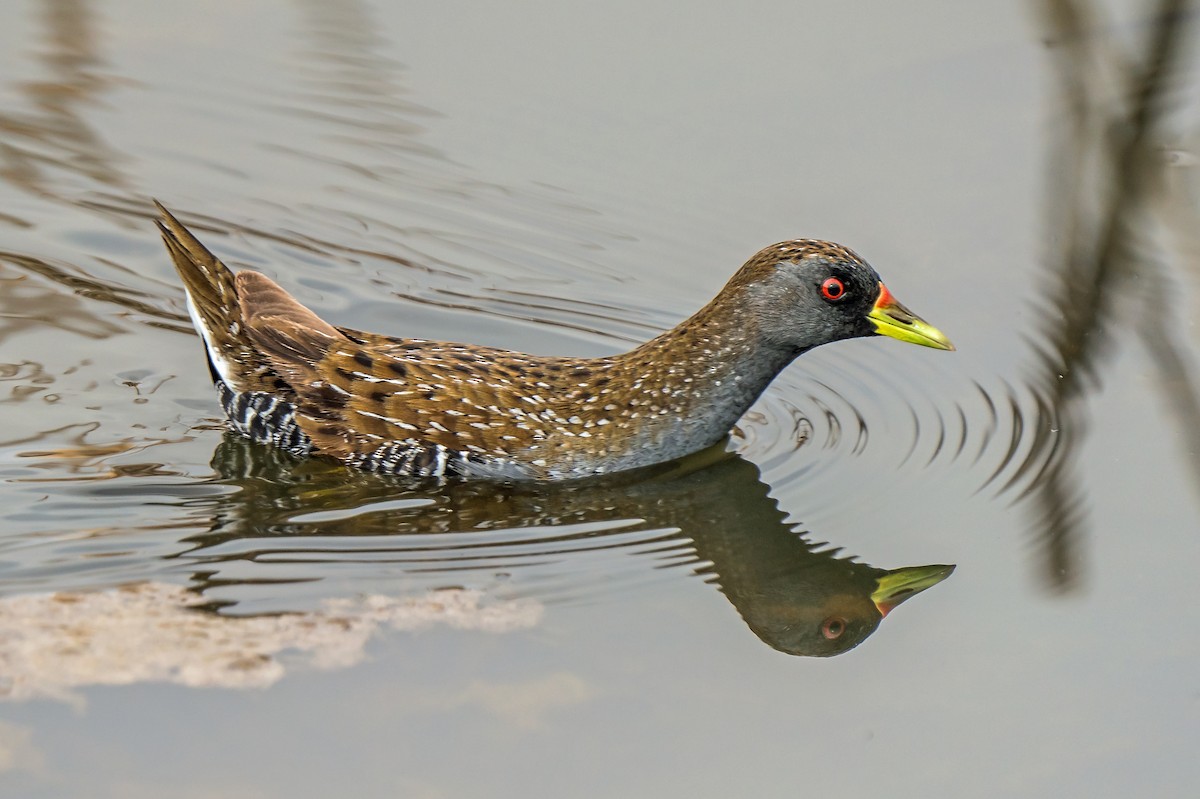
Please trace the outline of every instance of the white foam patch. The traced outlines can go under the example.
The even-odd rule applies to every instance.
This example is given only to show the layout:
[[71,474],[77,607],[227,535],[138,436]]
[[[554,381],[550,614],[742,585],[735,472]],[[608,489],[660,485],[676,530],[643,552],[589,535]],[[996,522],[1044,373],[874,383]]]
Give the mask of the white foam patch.
[[[50,698],[83,703],[75,690],[92,685],[125,685],[143,682],[168,682],[192,687],[265,688],[282,679],[289,668],[304,666],[326,669],[350,667],[364,659],[367,641],[382,629],[415,630],[441,624],[460,629],[500,633],[530,628],[540,622],[544,606],[533,600],[489,600],[482,591],[457,589],[438,590],[412,597],[373,596],[326,600],[319,611],[248,617],[224,616],[194,609],[206,599],[177,585],[149,582],[101,591],[28,594],[0,599],[0,698],[11,700]],[[287,663],[279,657],[288,649]]]

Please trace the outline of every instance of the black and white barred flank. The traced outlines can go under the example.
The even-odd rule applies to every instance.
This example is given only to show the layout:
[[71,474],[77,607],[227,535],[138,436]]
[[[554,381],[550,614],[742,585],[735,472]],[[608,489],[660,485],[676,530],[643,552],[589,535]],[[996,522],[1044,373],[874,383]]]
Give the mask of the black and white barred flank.
[[[452,450],[441,445],[410,440],[389,442],[372,451],[347,460],[348,465],[370,472],[409,477],[492,476],[500,478],[516,475],[519,467],[508,459],[491,457],[477,453]],[[231,429],[252,441],[273,446],[297,456],[307,456],[313,453],[312,441],[295,420],[295,405],[274,394],[263,392],[234,392],[222,379],[214,382]]]
[[437,477],[463,474],[467,463],[466,454],[460,451],[452,451],[443,446],[412,441],[395,441],[383,445],[372,452],[360,455],[347,463],[365,471],[423,477]]
[[295,406],[273,394],[262,392],[234,392],[222,379],[215,382],[221,404],[228,419],[229,425],[237,432],[253,441],[278,447],[294,455],[303,456],[310,455],[313,449],[311,439],[299,426],[295,418]]
[[519,474],[521,468],[508,459],[472,452],[451,449],[439,444],[408,440],[387,443],[373,451],[348,460],[347,464],[365,471],[414,477],[460,477],[471,476],[480,477],[509,478]]

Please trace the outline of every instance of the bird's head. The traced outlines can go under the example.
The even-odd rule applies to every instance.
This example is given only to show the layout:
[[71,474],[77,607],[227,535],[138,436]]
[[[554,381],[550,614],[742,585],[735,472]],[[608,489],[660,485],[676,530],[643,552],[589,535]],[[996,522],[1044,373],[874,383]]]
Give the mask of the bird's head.
[[759,335],[772,344],[800,353],[819,345],[848,338],[883,335],[907,342],[945,350],[955,349],[947,337],[896,300],[872,267],[848,248],[829,242],[804,239],[778,243],[762,250],[743,267],[729,285],[741,288],[751,296]]

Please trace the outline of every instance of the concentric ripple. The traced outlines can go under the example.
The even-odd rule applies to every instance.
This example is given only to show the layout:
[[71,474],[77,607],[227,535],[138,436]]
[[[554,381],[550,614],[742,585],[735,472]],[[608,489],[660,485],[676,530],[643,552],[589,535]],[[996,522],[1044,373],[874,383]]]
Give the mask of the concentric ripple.
[[1064,435],[1052,406],[1037,391],[993,377],[986,382],[959,379],[916,357],[885,369],[871,355],[855,358],[859,351],[841,357],[825,351],[807,355],[769,389],[761,402],[740,422],[734,444],[740,453],[758,463],[779,483],[811,478],[850,459],[867,458],[896,470],[965,469],[975,474],[977,488],[1020,499],[1052,463]]

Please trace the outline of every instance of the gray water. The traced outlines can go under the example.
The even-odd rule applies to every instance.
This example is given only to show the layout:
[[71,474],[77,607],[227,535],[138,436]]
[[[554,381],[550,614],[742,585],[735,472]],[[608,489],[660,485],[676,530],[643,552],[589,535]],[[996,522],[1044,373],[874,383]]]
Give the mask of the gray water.
[[[1200,96],[1192,10],[1164,25],[1137,3],[663,4],[269,2],[182,4],[129,0],[31,0],[0,11],[0,791],[0,795],[42,797],[1193,796],[1200,787],[1196,520],[1200,417],[1196,377]],[[690,315],[760,246],[802,236],[840,240],[869,259],[899,298],[954,339],[955,354],[879,339],[849,341],[805,355],[778,379],[732,435],[728,458],[589,487],[404,486],[317,461],[297,462],[227,436],[178,281],[153,226],[152,196],[170,206],[228,264],[265,271],[329,320],[365,329],[565,355],[614,354]],[[947,565],[928,588],[881,619],[868,598],[887,569]]]

